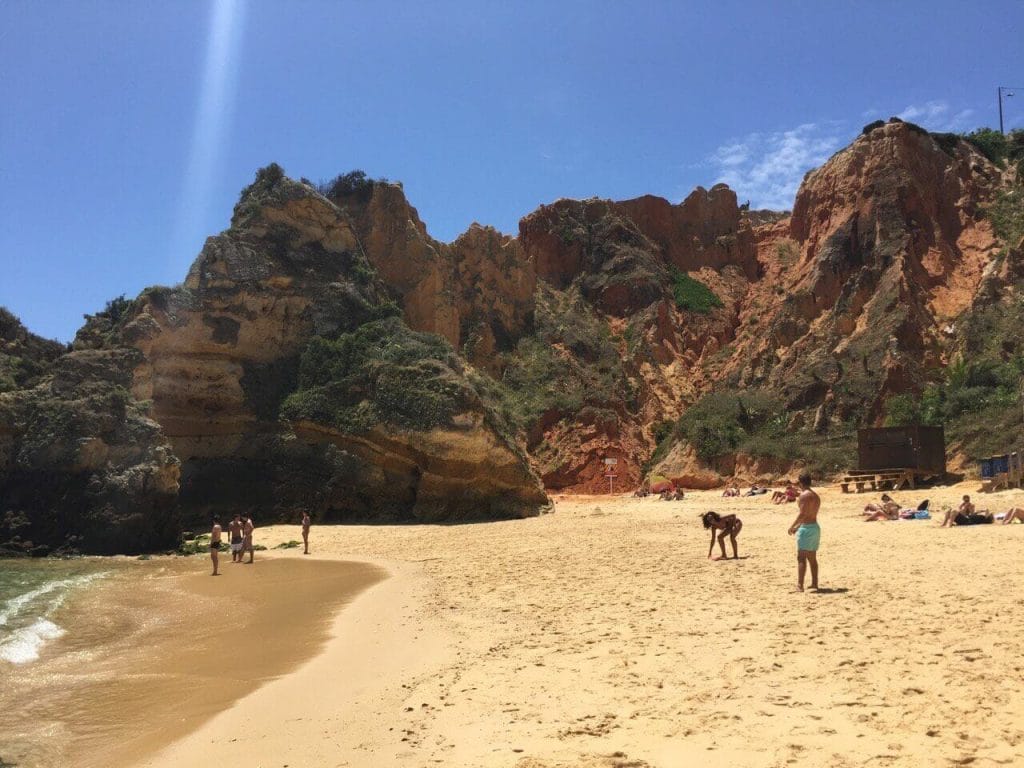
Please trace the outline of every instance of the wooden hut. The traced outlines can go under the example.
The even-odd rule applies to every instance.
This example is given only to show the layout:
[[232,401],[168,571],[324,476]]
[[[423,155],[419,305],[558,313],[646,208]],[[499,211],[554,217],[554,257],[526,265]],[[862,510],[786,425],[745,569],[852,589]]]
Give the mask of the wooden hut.
[[943,427],[911,425],[902,427],[866,428],[858,430],[858,468],[848,472],[842,483],[843,492],[849,492],[851,484],[859,492],[866,489],[874,490],[909,487],[913,489],[918,481],[944,477],[946,472],[946,459]]

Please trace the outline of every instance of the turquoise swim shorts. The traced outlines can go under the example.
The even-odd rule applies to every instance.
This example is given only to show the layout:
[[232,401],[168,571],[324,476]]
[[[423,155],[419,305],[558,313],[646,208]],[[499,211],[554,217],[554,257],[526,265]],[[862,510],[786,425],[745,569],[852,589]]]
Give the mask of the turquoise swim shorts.
[[798,551],[808,551],[815,552],[819,549],[821,530],[817,523],[801,524],[796,531],[796,541]]

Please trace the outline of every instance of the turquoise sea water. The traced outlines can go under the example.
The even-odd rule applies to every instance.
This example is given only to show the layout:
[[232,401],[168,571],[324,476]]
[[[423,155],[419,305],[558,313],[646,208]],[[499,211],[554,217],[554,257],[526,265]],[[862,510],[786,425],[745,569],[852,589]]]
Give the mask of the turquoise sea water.
[[52,561],[48,560],[0,560],[0,672],[6,664],[22,665],[36,661],[48,646],[67,633],[68,627],[61,626],[56,615],[67,600],[110,574],[110,570],[101,563],[85,560]]

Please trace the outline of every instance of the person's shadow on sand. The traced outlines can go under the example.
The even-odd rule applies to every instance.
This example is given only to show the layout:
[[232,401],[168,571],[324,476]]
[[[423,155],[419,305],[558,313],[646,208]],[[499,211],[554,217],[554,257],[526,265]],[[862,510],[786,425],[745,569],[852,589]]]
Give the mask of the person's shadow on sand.
[[812,593],[817,594],[844,594],[849,592],[849,588],[837,587],[827,587],[823,588],[820,588],[816,590],[812,590]]

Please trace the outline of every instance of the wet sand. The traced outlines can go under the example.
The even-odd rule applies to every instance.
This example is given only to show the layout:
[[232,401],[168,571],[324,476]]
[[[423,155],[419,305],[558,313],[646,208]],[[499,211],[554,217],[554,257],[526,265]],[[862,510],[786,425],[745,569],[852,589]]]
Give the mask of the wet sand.
[[[360,563],[261,558],[253,565],[233,565],[222,553],[220,578],[209,577],[209,558],[157,558],[150,561],[108,560],[112,574],[67,602],[56,621],[69,630],[66,636],[46,649],[38,662],[4,668],[4,689],[0,694],[0,758],[20,768],[130,766],[189,732],[262,685],[293,670],[318,653],[327,640],[334,614],[358,593],[385,577],[380,568]],[[189,760],[178,764],[203,764]]]
[[[767,497],[723,499],[715,492],[689,494],[683,502],[604,497],[562,499],[555,513],[535,519],[463,526],[313,527],[311,543],[316,556],[368,558],[383,563],[394,576],[368,590],[337,616],[331,640],[320,654],[293,672],[260,688],[142,765],[158,768],[186,765],[198,753],[212,766],[514,766],[518,768],[661,766],[887,766],[1024,764],[1024,664],[1021,660],[1024,525],[940,529],[937,521],[863,523],[859,512],[872,495],[823,490],[821,566],[823,593],[794,594],[796,549],[786,531],[795,515],[795,505],[774,506]],[[739,561],[710,562],[698,514],[709,509],[739,513],[744,520]],[[967,485],[896,494],[908,503],[931,497],[934,510],[977,486]],[[1007,491],[976,499],[997,511],[1024,503],[1024,491]],[[296,537],[295,526],[260,530],[267,545]]]

